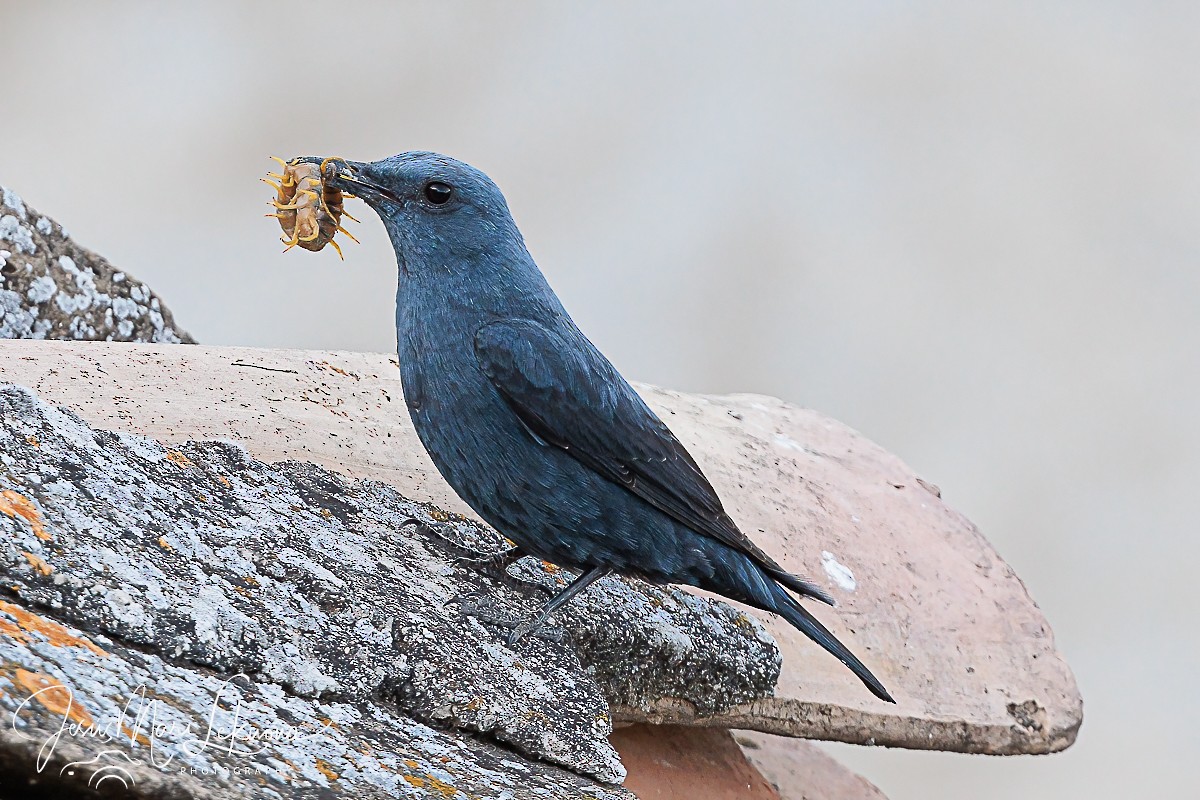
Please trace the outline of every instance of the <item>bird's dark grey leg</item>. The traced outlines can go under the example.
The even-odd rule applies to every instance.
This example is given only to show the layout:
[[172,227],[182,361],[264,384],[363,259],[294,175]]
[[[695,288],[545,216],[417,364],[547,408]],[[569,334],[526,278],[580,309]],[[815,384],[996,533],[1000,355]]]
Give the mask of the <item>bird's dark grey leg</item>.
[[569,602],[577,595],[597,580],[611,573],[613,569],[606,567],[594,567],[579,576],[561,592],[549,600],[534,619],[515,628],[508,637],[507,642],[510,646],[523,637],[538,630],[554,612]]

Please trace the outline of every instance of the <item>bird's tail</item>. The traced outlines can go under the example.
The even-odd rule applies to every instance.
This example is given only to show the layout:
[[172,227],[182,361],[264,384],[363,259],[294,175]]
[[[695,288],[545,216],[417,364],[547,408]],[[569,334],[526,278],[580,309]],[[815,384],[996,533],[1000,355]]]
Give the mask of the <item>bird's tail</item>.
[[856,675],[876,697],[887,702],[896,703],[894,699],[882,684],[861,661],[791,595],[781,586],[774,584],[773,599],[776,601],[773,610],[840,661]]
[[768,575],[791,590],[803,596],[811,597],[831,606],[837,605],[834,598],[826,591],[812,582],[787,572],[776,565],[761,565]]
[[[780,577],[756,564],[744,555],[723,547],[711,561],[716,568],[710,579],[700,586],[779,615],[839,660],[857,676],[877,698],[889,702],[895,702],[887,690],[863,663],[789,593],[788,587],[823,600],[829,597],[822,591],[807,582],[783,572],[790,580],[781,585]],[[801,584],[803,588],[796,588],[792,584]]]

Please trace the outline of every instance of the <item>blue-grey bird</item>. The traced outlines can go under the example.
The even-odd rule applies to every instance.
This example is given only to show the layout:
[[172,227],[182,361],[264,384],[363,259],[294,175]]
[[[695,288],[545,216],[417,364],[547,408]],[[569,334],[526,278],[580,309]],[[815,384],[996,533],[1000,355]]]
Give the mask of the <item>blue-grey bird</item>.
[[392,242],[399,270],[396,319],[402,390],[417,433],[442,476],[470,507],[526,554],[582,572],[574,582],[545,606],[527,632],[597,579],[611,573],[637,575],[652,582],[690,584],[780,615],[845,664],[879,699],[894,702],[880,681],[789,593],[833,603],[824,590],[785,571],[736,527],[704,474],[680,442],[573,322],[528,252],[501,192],[485,174],[469,165],[432,152],[409,152],[372,163],[335,162],[327,166],[328,185],[357,195],[380,215]]

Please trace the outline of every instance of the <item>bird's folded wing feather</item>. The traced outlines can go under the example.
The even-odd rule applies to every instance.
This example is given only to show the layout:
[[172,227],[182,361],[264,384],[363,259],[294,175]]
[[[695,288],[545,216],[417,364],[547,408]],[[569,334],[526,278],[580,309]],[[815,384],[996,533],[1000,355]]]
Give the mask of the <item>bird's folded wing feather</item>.
[[524,426],[541,443],[563,449],[580,462],[633,493],[686,526],[742,552],[771,573],[787,574],[740,531],[724,510],[716,492],[680,442],[614,368],[583,335],[573,330],[562,334],[530,320],[504,320],[487,324],[476,333],[475,348],[479,364]]

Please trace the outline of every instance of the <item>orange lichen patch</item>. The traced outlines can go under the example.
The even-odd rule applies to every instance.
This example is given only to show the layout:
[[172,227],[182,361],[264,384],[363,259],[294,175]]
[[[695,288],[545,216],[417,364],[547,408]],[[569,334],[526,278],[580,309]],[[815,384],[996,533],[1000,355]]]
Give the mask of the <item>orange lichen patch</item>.
[[460,792],[457,788],[434,777],[426,773],[424,778],[410,775],[405,775],[401,776],[404,780],[414,787],[424,789],[430,789],[440,794],[445,798],[452,798]]
[[48,576],[53,572],[54,568],[37,555],[23,550],[22,554],[32,567],[44,576]]
[[40,448],[40,444],[36,436],[32,435],[28,435],[24,438],[26,442],[36,448]]
[[221,483],[227,488],[231,488],[232,486],[231,482],[223,476],[217,476],[217,480]]
[[126,724],[122,722],[120,726],[121,734],[131,740],[149,747],[153,746],[150,740],[145,734],[135,731]]
[[[67,647],[83,647],[98,655],[105,656],[109,654],[88,640],[75,636],[60,624],[44,618],[16,605],[0,600],[0,611],[12,617],[20,631],[11,635],[25,642],[29,641],[23,632],[36,632],[46,638],[52,645]],[[5,626],[0,626],[0,630],[9,633],[12,626],[4,620],[0,620]]]
[[161,548],[170,552],[174,552],[174,548],[169,543],[165,536],[160,536],[157,542]]
[[186,455],[178,451],[167,451],[166,459],[171,462],[182,468],[187,468],[195,466],[194,462],[189,459]]
[[322,759],[318,758],[316,760],[316,767],[325,777],[331,781],[337,781],[340,777],[338,773],[334,770],[330,764]]
[[434,789],[440,793],[446,798],[452,798],[460,791],[454,786],[431,776],[427,776],[430,784],[430,788]]
[[17,667],[14,679],[16,683],[29,692],[33,699],[53,714],[74,721],[85,727],[93,727],[95,723],[85,708],[74,698],[72,690],[51,676],[33,672]]
[[403,763],[412,769],[416,769],[419,767],[419,763],[417,761],[410,759],[405,759]]
[[4,490],[0,495],[0,511],[13,518],[20,517],[29,523],[35,535],[42,541],[48,541],[52,538],[46,531],[40,514],[31,500],[12,490]]
[[20,642],[25,643],[29,643],[29,638],[21,628],[8,620],[0,619],[0,635],[6,636]]
[[318,512],[321,516],[328,520],[333,518],[333,513],[329,509],[325,508],[321,508]]

